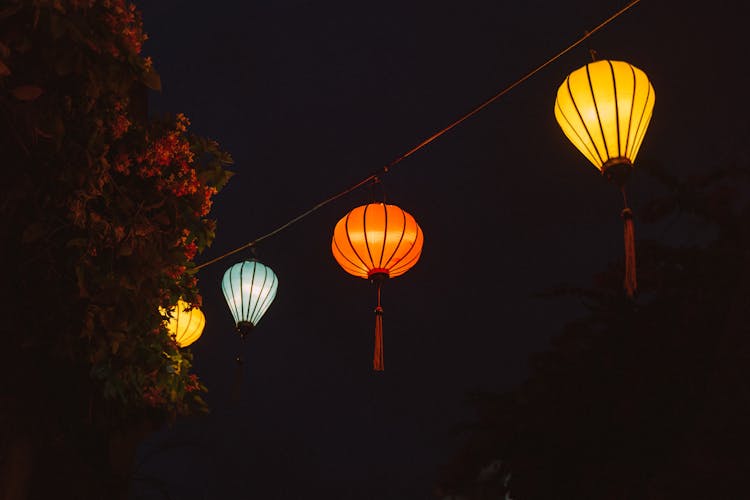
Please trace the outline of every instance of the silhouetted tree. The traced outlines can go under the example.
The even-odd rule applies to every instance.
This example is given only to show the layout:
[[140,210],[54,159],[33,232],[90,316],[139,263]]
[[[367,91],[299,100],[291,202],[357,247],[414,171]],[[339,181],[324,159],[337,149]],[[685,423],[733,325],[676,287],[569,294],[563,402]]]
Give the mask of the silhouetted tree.
[[667,194],[651,201],[638,216],[641,222],[654,222],[678,215],[702,229],[700,241],[687,245],[656,241],[638,242],[639,295],[631,301],[621,291],[622,264],[614,264],[595,279],[597,284],[589,289],[560,288],[548,295],[575,295],[587,305],[588,315],[566,325],[547,351],[531,358],[531,374],[522,386],[502,394],[474,394],[471,399],[478,416],[466,429],[462,448],[442,471],[438,489],[440,498],[481,499],[628,499],[745,498],[750,468],[750,428],[750,204],[746,198],[750,168],[731,167],[681,181],[657,167],[643,168],[666,187]]
[[159,89],[160,81],[150,59],[140,54],[144,36],[139,12],[125,0],[10,0],[0,4],[0,148],[3,176],[0,186],[0,236],[3,268],[0,332],[0,500],[65,498],[112,499],[125,497],[136,443],[144,433],[171,419],[206,409],[200,394],[206,389],[191,370],[191,350],[181,349],[167,331],[159,308],[170,309],[180,297],[194,306],[200,304],[193,260],[213,239],[215,222],[208,218],[213,195],[227,182],[231,157],[214,142],[190,133],[188,119],[182,115],[149,121],[146,111],[146,88]]

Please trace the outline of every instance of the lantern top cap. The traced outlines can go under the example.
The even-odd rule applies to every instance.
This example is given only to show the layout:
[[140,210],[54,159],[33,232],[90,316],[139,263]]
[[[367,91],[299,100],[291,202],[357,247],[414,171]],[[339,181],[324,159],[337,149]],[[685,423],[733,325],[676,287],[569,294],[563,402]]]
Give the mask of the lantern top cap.
[[[631,75],[636,78],[645,80],[650,86],[650,81],[644,71],[638,67],[626,61],[614,59],[602,59],[589,62],[572,71],[565,77],[563,82],[560,87],[560,91],[567,84],[565,83],[579,73],[587,73],[604,71],[607,74],[616,74],[620,76],[627,74]],[[614,80],[613,84],[618,84]],[[589,74],[589,79],[592,77]]]
[[392,207],[396,208],[400,210],[404,210],[402,208],[397,205],[391,203],[387,203],[383,201],[374,201],[372,202],[363,204],[353,208],[349,211],[351,212],[355,210],[362,209],[367,207],[378,206],[388,207]]
[[243,266],[241,265],[251,264],[264,267],[271,271],[271,269],[269,266],[260,261],[254,256],[250,256],[239,261],[235,263],[227,269],[227,271],[237,266]]
[[598,60],[591,61],[579,67],[578,71],[587,67],[607,65],[612,65],[617,66],[626,65],[638,69],[636,66],[629,62],[617,59],[596,59]]

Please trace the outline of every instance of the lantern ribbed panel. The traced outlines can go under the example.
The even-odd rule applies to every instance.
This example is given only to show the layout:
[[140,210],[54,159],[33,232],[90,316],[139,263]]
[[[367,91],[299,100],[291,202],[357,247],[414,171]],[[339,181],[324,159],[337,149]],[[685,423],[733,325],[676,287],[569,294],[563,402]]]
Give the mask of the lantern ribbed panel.
[[399,276],[409,270],[420,258],[423,242],[423,234],[419,226],[411,215],[397,206],[383,203],[374,203],[354,208],[335,225],[332,241],[332,252],[336,260],[345,271],[358,277],[367,278],[376,273],[384,273],[391,277]]
[[222,281],[222,290],[232,315],[237,325],[244,322],[256,326],[275,298],[278,286],[278,279],[274,272],[268,267],[256,261],[243,261],[232,266],[225,271]]
[[[190,304],[180,299],[175,307],[169,310],[171,318],[166,321],[166,325],[167,329],[180,347],[187,347],[196,341],[202,334],[205,324],[205,316],[199,308],[195,307],[189,310]],[[161,314],[166,316],[167,314],[163,308],[159,308]]]
[[554,111],[558,123],[569,140],[601,171],[610,159],[632,164],[639,150],[652,115],[655,99],[654,89],[644,72],[628,63],[620,61],[603,60],[590,63],[571,73],[558,89]]

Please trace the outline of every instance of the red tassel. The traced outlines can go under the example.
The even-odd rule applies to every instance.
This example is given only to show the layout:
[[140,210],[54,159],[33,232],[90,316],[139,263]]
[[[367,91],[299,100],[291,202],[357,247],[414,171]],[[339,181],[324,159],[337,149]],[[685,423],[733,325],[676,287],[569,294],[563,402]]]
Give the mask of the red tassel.
[[373,364],[373,369],[376,371],[384,371],[383,346],[383,327],[382,323],[383,309],[379,304],[375,310],[376,317],[375,332],[375,340]]
[[632,298],[637,288],[636,271],[636,265],[635,244],[634,233],[633,214],[629,207],[622,210],[622,216],[624,223],[624,238],[625,260],[624,288],[629,298]]
[[384,371],[383,348],[383,327],[382,323],[383,309],[381,305],[381,290],[383,278],[383,275],[378,275],[373,279],[377,286],[377,305],[375,309],[376,320],[375,327],[375,341],[373,361],[373,369],[376,371]]

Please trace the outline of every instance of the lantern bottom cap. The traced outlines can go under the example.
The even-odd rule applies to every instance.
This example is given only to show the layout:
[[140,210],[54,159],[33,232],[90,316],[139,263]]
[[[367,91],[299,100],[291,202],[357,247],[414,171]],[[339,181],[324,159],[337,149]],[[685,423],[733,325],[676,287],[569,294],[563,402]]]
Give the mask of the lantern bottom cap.
[[254,329],[253,323],[248,321],[241,321],[237,323],[237,330],[240,335],[243,339]]
[[387,278],[389,277],[389,273],[388,269],[384,268],[375,268],[369,271],[368,272],[368,278],[371,279],[382,279]]
[[623,186],[627,181],[633,169],[632,161],[625,157],[616,157],[608,160],[601,166],[602,173],[606,178],[619,186]]

